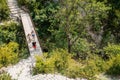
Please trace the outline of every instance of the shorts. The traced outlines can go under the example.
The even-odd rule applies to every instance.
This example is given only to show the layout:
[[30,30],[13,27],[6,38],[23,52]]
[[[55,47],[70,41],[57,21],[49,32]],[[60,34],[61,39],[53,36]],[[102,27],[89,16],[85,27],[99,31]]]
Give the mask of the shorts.
[[36,46],[33,46],[34,49],[36,49]]

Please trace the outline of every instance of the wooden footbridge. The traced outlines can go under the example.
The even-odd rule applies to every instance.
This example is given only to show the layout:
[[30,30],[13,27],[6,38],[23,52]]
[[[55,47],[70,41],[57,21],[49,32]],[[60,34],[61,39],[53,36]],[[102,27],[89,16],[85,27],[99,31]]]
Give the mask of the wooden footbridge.
[[[42,54],[42,50],[40,44],[37,33],[36,33],[34,25],[30,16],[28,12],[27,12],[23,9],[19,8],[19,7],[16,0],[7,0],[8,7],[9,7],[11,12],[10,17],[17,21],[20,21],[22,23],[25,35],[28,46],[29,51],[31,55],[38,54],[42,55],[40,54]],[[33,30],[35,34],[34,42],[35,40],[36,44],[36,50],[33,49],[32,44],[32,40],[30,43],[28,37],[27,36],[29,33],[30,35]]]

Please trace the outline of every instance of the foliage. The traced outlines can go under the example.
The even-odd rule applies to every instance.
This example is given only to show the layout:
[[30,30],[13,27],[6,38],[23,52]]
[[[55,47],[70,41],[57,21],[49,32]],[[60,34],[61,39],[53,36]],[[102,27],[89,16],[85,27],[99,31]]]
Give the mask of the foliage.
[[0,73],[0,80],[12,80],[10,75],[6,73],[2,73],[1,75]]
[[[119,43],[120,41],[120,26],[119,28],[120,22],[120,5],[119,7],[120,1],[110,0],[112,1],[106,0],[59,0],[54,2],[53,0],[24,0],[19,0],[19,3],[27,7],[30,11],[30,13],[36,26],[36,30],[37,30],[39,35],[41,38],[43,48],[48,49],[50,50],[46,50],[51,54],[47,54],[47,56],[40,57],[36,57],[37,61],[36,65],[33,69],[35,74],[40,73],[58,72],[68,76],[71,77],[84,77],[89,79],[93,79],[94,75],[105,72],[109,70],[110,74],[114,73],[116,71],[116,74],[120,73],[119,72],[119,71],[117,73],[117,68],[119,69],[119,59],[115,59],[116,55],[117,57],[120,52],[119,48],[120,49],[119,45],[112,44],[108,44],[106,47],[107,43]],[[100,48],[104,50],[102,51],[105,52],[105,56],[107,54],[110,56],[108,60],[104,60],[99,56],[92,53],[90,52],[95,52],[96,48]],[[81,57],[86,57],[86,59],[82,59],[80,64],[72,58],[73,56],[66,57],[68,54],[65,49],[65,52],[61,50],[54,50],[58,48],[67,49],[69,53],[75,53],[77,57],[78,56],[76,60]]]
[[26,56],[27,58],[28,54],[28,50],[26,50],[27,43],[26,45],[25,40],[24,36],[23,38],[24,34],[23,30],[21,26],[21,25],[13,21],[9,21],[7,22],[8,21],[4,22],[0,25],[0,45],[4,44],[8,44],[10,42],[17,42],[19,45],[20,43],[19,47],[20,51],[19,49],[20,53],[19,51],[19,57],[23,57]]
[[[110,0],[98,0],[96,1],[103,2],[104,2],[106,6],[110,6],[111,8],[108,13],[107,15],[108,15],[107,19],[103,20],[106,25],[105,24],[104,31],[104,35],[103,36],[104,40],[102,41],[104,45],[105,43],[106,45],[106,41],[108,42],[109,41],[108,38],[105,38],[109,35],[109,36],[113,36],[109,38],[113,40],[114,40],[115,43],[119,43],[120,41],[119,37],[120,39],[120,34],[119,36],[120,32],[119,31],[120,29],[119,24],[120,26],[119,20],[120,22],[120,18],[119,15],[120,17],[119,11],[120,13],[120,8],[119,4],[120,6],[120,1]],[[108,39],[106,40],[104,39]]]
[[[74,49],[71,47],[74,45],[79,45],[75,42],[79,40],[79,38],[83,38],[86,40],[92,41],[93,40],[89,40],[91,35],[88,33],[87,28],[90,27],[90,31],[92,30],[94,34],[98,35],[101,31],[101,29],[105,24],[102,23],[102,19],[106,18],[107,16],[108,10],[110,10],[110,7],[105,5],[104,2],[98,2],[95,0],[87,0],[81,1],[83,0],[77,0],[73,1],[71,0],[61,1],[57,1],[55,2],[51,0],[44,1],[44,0],[39,1],[37,0],[27,0],[23,1],[21,0],[20,4],[23,3],[22,5],[26,4],[25,5],[30,11],[32,13],[30,13],[36,26],[36,30],[37,30],[40,37],[41,37],[41,41],[43,48],[48,49],[50,49],[47,51],[52,51],[52,49],[59,48],[68,49],[69,52],[74,52]],[[81,53],[79,50],[77,52]]]
[[[37,28],[38,33],[42,40],[43,49],[44,48],[49,49],[49,51],[52,51],[53,47],[54,49],[54,44],[55,46],[57,45],[53,43],[55,42],[54,37],[55,36],[51,36],[51,32],[52,34],[51,29],[51,27],[52,29],[54,25],[56,29],[58,27],[57,24],[57,20],[54,16],[59,8],[59,7],[56,3],[49,1],[51,2],[47,2],[46,0],[46,4],[41,4],[40,2],[36,2],[35,9],[33,10],[32,10],[31,14],[33,18],[33,22],[34,21]],[[36,6],[37,5],[38,3],[38,6]]]
[[76,61],[73,58],[72,60],[72,55],[68,54],[68,52],[66,50],[58,49],[56,50],[55,50],[48,55],[48,54],[43,56],[43,57],[36,56],[38,57],[36,57],[36,61],[37,61],[35,66],[33,70],[34,72],[34,74],[43,73],[56,73],[56,72],[60,73],[69,77],[75,78],[79,77],[86,78],[92,80],[90,79],[95,79],[95,75],[99,75],[101,73],[108,71],[109,69],[113,64],[114,59],[111,59],[107,61],[105,61],[100,57],[99,56],[94,54],[95,55],[89,55],[89,58],[86,60],[81,60],[80,62]]
[[104,52],[105,50],[106,54],[111,55],[115,55],[120,54],[120,45],[112,44],[109,43],[108,46],[104,47]]
[[18,0],[19,5],[26,5],[28,0]]
[[18,23],[13,22],[7,23],[9,22],[4,22],[3,25],[0,25],[0,35],[1,39],[0,43],[9,43],[11,41],[16,41],[17,27],[20,26],[16,24]]
[[[72,78],[81,77],[81,74],[80,74],[84,66],[80,63],[79,63],[73,59],[69,59],[68,62],[68,67],[65,71],[64,69],[64,75],[65,75]],[[83,76],[82,77],[83,79]]]
[[119,11],[120,13],[120,8],[119,4],[120,6],[120,1],[110,0],[111,1],[108,0],[103,1],[107,3],[105,4],[112,7],[111,11],[110,9],[109,12],[108,16],[109,16],[106,21],[107,23],[105,30],[105,32],[109,32],[110,31],[113,36],[114,34],[115,39],[114,37],[115,40],[113,40],[117,43],[119,43],[120,41],[119,37],[120,39],[120,34],[119,36],[120,32],[119,31],[120,29],[119,24],[120,26],[119,20],[120,22],[120,18],[119,15],[120,17]]
[[91,50],[89,49],[94,47],[95,46],[91,43],[92,44],[88,43],[88,41],[86,39],[80,38],[79,39],[78,38],[74,44],[73,46],[72,44],[72,51],[74,52],[75,56],[75,57],[85,59],[89,56],[88,55],[90,52]]
[[120,45],[118,44],[108,44],[108,46],[104,47],[104,50],[106,53],[107,54],[111,57],[114,58],[113,61],[112,66],[110,66],[110,68],[107,72],[107,74],[114,75],[119,75],[120,73]]
[[105,30],[105,34],[103,36],[102,45],[104,45],[104,46],[108,44],[106,43],[115,43],[116,42],[115,38],[112,33],[111,31],[107,31],[107,33]]
[[[19,3],[22,5],[25,5],[23,4],[27,2],[29,3],[25,4],[26,8],[28,8],[32,17],[32,18],[35,23],[36,29],[38,33],[41,38],[41,45],[42,45],[44,49],[49,49],[49,51],[53,51],[51,50],[56,47],[53,46],[55,46],[54,41],[55,43],[54,39],[54,36],[51,36],[51,32],[50,30],[54,25],[57,29],[58,25],[57,27],[58,22],[57,24],[57,18],[54,17],[54,16],[58,10],[59,8],[59,7],[58,3],[53,1],[54,0],[39,0],[41,1],[37,0],[27,0],[23,1],[24,0],[19,0]],[[22,1],[22,4],[21,3]]]
[[57,71],[62,73],[68,66],[68,60],[70,60],[71,59],[69,54],[64,50],[60,49],[61,50],[56,50],[50,53],[50,57],[46,58],[36,57],[36,62],[37,60],[35,68],[33,69],[37,71],[33,73],[40,73],[53,72]]
[[120,74],[120,54],[116,56],[114,60],[112,65],[107,72],[107,74],[117,76]]
[[10,12],[6,2],[6,0],[0,0],[0,21],[8,19],[9,15]]
[[4,44],[1,46],[0,47],[0,56],[1,54],[0,59],[0,63],[1,67],[4,66],[6,66],[10,64],[14,64],[14,63],[18,62],[18,48],[19,48],[18,44],[14,42],[10,42],[9,44]]
[[[107,17],[107,11],[111,8],[106,6],[105,5],[105,4],[101,2],[97,2],[94,0],[77,0],[73,1],[71,0],[67,0],[63,2],[62,2],[60,7],[61,7],[55,16],[57,18],[58,18],[59,23],[58,27],[59,25],[58,29],[51,30],[53,31],[52,34],[56,36],[55,37],[56,42],[59,41],[57,42],[59,43],[54,43],[58,45],[60,44],[64,44],[63,46],[63,48],[65,44],[65,46],[68,50],[68,52],[73,52],[72,48],[70,48],[74,45],[78,45],[75,42],[80,38],[85,38],[90,42],[92,42],[89,37],[93,37],[94,39],[93,35],[89,34],[91,33],[95,34],[99,34],[101,30],[101,28],[103,25],[101,21],[102,19]],[[97,40],[96,38],[94,42],[96,41]],[[63,35],[60,34],[62,33]]]

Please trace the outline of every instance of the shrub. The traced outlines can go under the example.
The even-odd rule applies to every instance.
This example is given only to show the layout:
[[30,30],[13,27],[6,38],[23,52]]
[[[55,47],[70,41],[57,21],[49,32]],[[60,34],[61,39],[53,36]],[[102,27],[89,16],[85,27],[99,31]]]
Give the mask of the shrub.
[[3,25],[0,25],[0,32],[1,36],[0,34],[1,39],[0,43],[9,43],[11,41],[17,41],[17,38],[16,37],[18,33],[18,29],[16,29],[20,26],[16,24],[18,23],[12,22],[4,22]]
[[2,73],[1,75],[0,73],[0,80],[12,80],[10,75],[6,73]]
[[68,60],[70,60],[70,56],[72,55],[68,54],[66,50],[59,49],[58,51],[58,49],[56,50],[52,52],[51,52],[49,57],[45,59],[44,57],[44,59],[38,56],[37,58],[36,56],[36,62],[37,60],[36,65],[34,68],[34,72],[36,69],[37,71],[33,73],[44,73],[53,72],[57,71],[61,73],[64,73],[64,70],[67,69],[68,65]]
[[42,57],[38,56],[36,56],[36,64],[34,68],[33,69],[34,73],[32,74],[40,73],[44,73],[45,72],[44,67],[45,69],[44,59],[43,61]]
[[114,55],[120,54],[120,45],[110,44],[107,45],[109,46],[104,47],[104,51],[107,53],[105,54]]
[[76,56],[77,57],[82,59],[86,59],[87,58],[89,53],[90,53],[90,46],[91,48],[95,46],[91,43],[92,44],[88,43],[88,41],[87,40],[83,38],[78,38],[80,39],[77,39],[75,43],[72,47],[72,51],[77,54],[75,54]]
[[6,0],[0,0],[0,21],[3,20],[4,20],[8,19],[10,11],[6,3]]
[[120,73],[120,55],[117,55],[113,61],[113,63],[109,70],[108,69],[107,74],[118,76]]
[[[34,74],[41,73],[51,73],[56,72],[60,73],[69,77],[75,78],[79,77],[86,78],[90,80],[95,80],[95,78],[96,80],[95,75],[97,75],[101,73],[106,72],[108,69],[109,71],[109,69],[113,63],[113,59],[107,60],[109,61],[104,61],[102,58],[97,55],[93,54],[90,56],[89,57],[87,60],[82,60],[81,63],[77,62],[76,60],[72,59],[72,55],[67,52],[66,50],[61,49],[57,49],[55,50],[50,53],[46,55],[46,54],[41,57],[40,56],[36,56],[36,61],[37,61],[35,66],[33,70]],[[84,61],[84,65],[83,63]]]
[[87,60],[82,60],[82,64],[84,61],[84,65],[83,63],[84,67],[82,68],[81,68],[79,73],[80,77],[82,77],[86,78],[90,80],[96,80],[95,74],[96,75],[100,75],[98,74],[103,73],[109,70],[109,69],[113,63],[113,59],[111,59],[107,61],[105,61],[100,57],[97,55],[93,54],[90,56],[89,57]]
[[108,69],[106,73],[112,75],[119,75],[120,73],[120,45],[112,44],[108,44],[108,46],[104,47],[104,50],[106,53],[107,54],[110,56],[111,56],[111,58],[109,62],[110,65],[109,68],[110,66],[109,71]]
[[1,68],[3,66],[7,66],[7,65],[16,63],[18,60],[18,44],[14,42],[10,42],[9,44],[5,44],[0,47],[0,62]]
[[83,67],[80,63],[77,62],[73,59],[69,59],[68,64],[68,68],[64,71],[64,75],[65,75],[72,78],[80,77],[80,74]]
[[56,50],[51,53],[52,54],[51,58],[54,58],[54,64],[56,69],[60,71],[61,71],[67,68],[68,66],[68,60],[70,60],[71,55],[65,50],[59,49],[61,50]]
[[20,58],[24,58],[28,57],[29,53],[28,55],[28,51],[26,47],[27,47],[26,40],[25,42],[25,37],[22,36],[26,36],[24,34],[23,28],[22,30],[22,26],[17,23],[13,21],[8,21],[10,22],[3,22],[2,26],[1,24],[0,27],[0,45],[4,44],[8,44],[10,42],[17,42],[19,45],[20,43],[19,48],[19,56]]

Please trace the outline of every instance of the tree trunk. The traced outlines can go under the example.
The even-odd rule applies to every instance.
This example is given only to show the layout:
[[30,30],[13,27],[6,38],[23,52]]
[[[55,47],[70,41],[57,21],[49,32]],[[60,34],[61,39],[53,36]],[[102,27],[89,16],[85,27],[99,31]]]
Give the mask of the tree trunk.
[[68,39],[68,53],[71,53],[71,41],[69,37],[69,35],[67,39]]

